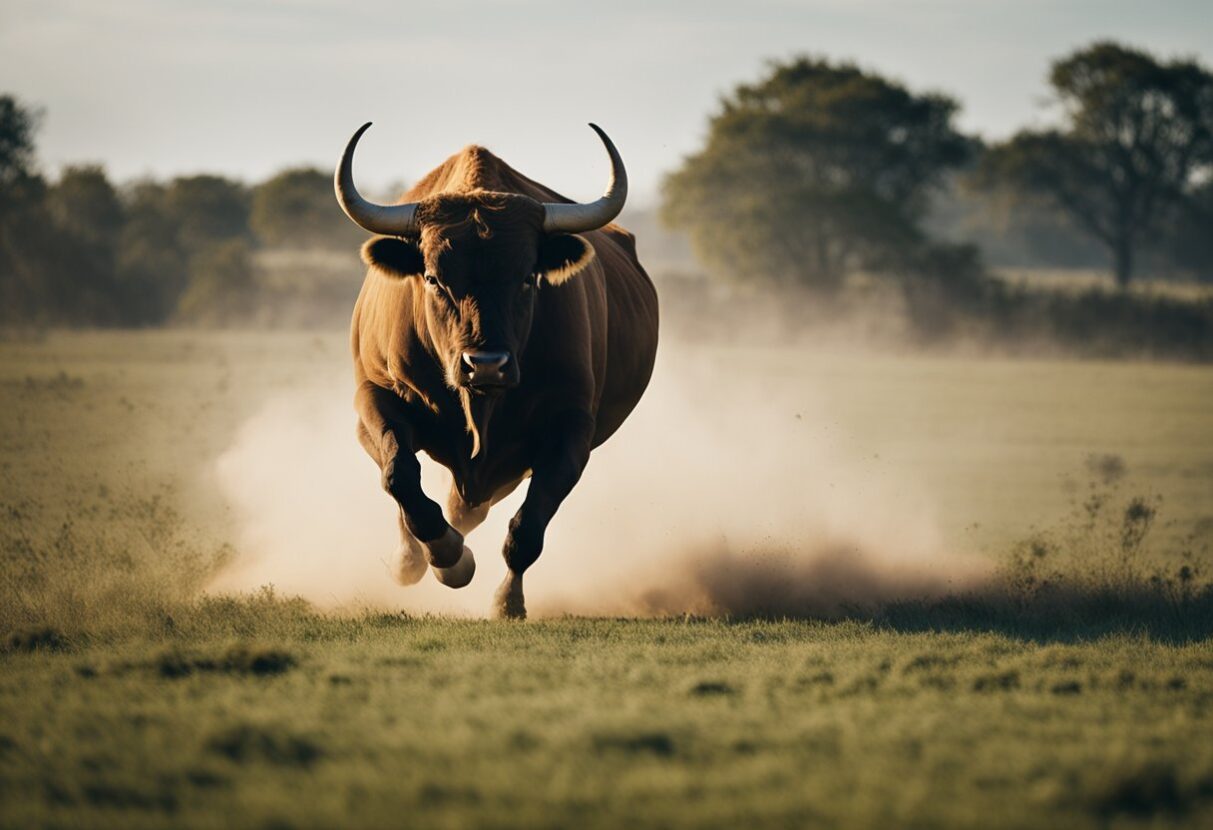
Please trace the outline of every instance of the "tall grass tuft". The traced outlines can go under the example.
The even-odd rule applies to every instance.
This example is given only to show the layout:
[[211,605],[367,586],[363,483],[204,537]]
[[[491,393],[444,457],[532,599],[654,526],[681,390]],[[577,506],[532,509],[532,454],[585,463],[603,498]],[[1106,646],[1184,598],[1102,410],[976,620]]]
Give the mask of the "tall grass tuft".
[[1213,635],[1213,585],[1207,577],[1208,544],[1195,529],[1174,549],[1153,545],[1152,532],[1163,508],[1161,495],[1127,491],[1126,465],[1118,455],[1101,455],[1088,458],[1086,481],[1073,484],[1070,511],[1057,525],[1035,533],[1011,547],[992,581],[965,595],[952,596],[935,603],[908,603],[884,608],[875,616],[898,628],[988,629],[1040,639],[1077,639],[1109,633],[1131,633],[1175,641],[1191,641]]

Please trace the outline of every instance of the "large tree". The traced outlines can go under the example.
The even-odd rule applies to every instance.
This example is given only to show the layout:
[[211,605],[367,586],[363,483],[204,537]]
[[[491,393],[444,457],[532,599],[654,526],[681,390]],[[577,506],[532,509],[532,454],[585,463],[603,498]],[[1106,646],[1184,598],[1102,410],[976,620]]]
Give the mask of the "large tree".
[[836,289],[847,272],[858,268],[881,268],[903,260],[925,240],[920,224],[927,196],[946,171],[964,162],[971,146],[952,124],[957,105],[944,95],[915,94],[900,85],[850,65],[803,57],[773,66],[770,73],[756,84],[740,86],[723,100],[720,112],[711,119],[706,144],[664,181],[663,218],[673,226],[687,229],[698,254],[717,270],[738,279],[800,285],[825,290]]
[[1064,124],[1059,129],[1022,131],[987,154],[986,173],[1023,191],[1045,194],[1070,215],[1075,223],[1107,248],[1119,286],[1128,285],[1133,275],[1136,256],[1143,242],[1162,236],[1168,225],[1175,222],[1196,183],[1209,175],[1213,161],[1213,75],[1190,59],[1161,62],[1146,52],[1110,42],[1099,42],[1054,62],[1049,76],[1056,103],[1060,105]]

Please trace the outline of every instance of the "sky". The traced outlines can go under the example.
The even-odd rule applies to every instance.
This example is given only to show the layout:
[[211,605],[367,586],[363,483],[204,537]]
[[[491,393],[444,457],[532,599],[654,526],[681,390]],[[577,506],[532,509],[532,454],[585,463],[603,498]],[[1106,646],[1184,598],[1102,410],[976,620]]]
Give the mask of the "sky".
[[1049,119],[1045,78],[1050,60],[1095,39],[1113,38],[1168,56],[1194,57],[1213,66],[1213,1],[1204,0],[702,0],[698,2],[538,0],[212,0],[0,0],[0,94],[11,93],[45,111],[38,142],[43,168],[52,175],[68,163],[103,163],[117,180],[211,171],[256,181],[290,165],[333,166],[348,136],[366,120],[376,124],[361,142],[356,169],[364,190],[414,180],[467,143],[485,144],[520,171],[575,199],[593,199],[604,185],[608,162],[586,121],[598,122],[612,136],[629,165],[634,207],[654,202],[661,176],[701,144],[709,116],[733,85],[758,79],[771,61],[802,53],[854,61],[921,91],[942,91],[960,100],[960,127],[993,140]]

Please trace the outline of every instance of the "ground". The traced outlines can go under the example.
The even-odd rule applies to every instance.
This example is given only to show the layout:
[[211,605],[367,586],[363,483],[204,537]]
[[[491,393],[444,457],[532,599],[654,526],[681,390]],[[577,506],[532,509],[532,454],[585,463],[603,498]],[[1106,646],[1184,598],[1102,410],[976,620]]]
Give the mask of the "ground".
[[[766,365],[782,379],[792,365],[827,393],[826,417],[852,449],[877,446],[883,459],[922,469],[920,485],[936,493],[945,539],[1005,560],[1008,581],[947,602],[894,605],[844,620],[747,618],[553,619],[516,623],[406,616],[384,608],[330,614],[278,594],[198,598],[209,573],[234,556],[231,512],[195,473],[225,447],[262,396],[345,359],[341,336],[145,332],[56,335],[0,343],[0,628],[0,827],[662,826],[1209,826],[1213,818],[1213,615],[1203,579],[1165,568],[1202,565],[1213,489],[1213,370],[1198,366],[825,355],[714,354],[740,366]],[[1145,565],[1123,584],[1062,575],[1053,594],[1029,583],[1055,555],[1028,545],[1025,560],[1007,553],[1067,513],[1064,478],[1079,471],[1116,478],[1122,465],[1158,512],[1159,557],[1176,544],[1191,556]],[[1142,550],[1124,536],[1144,521],[1131,505],[1113,531],[1121,550]]]
[[1052,644],[984,634],[907,634],[854,623],[572,620],[510,625],[390,617],[328,622],[282,610],[216,609],[194,630],[67,653],[9,656],[0,683],[6,826],[202,827],[515,826],[888,826],[1096,827],[1141,821],[1199,826],[1213,820],[1213,663],[1206,643],[1170,647],[1128,636],[1081,644]]

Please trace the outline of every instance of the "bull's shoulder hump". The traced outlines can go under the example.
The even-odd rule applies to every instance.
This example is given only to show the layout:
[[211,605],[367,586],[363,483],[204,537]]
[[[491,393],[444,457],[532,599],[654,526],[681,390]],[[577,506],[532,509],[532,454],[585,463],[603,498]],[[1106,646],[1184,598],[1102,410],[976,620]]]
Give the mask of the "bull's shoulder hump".
[[482,145],[470,144],[453,154],[427,174],[403,196],[403,201],[418,201],[439,193],[462,193],[477,190],[517,193],[542,200],[550,194],[544,188],[523,175]]
[[602,233],[617,244],[633,258],[637,258],[636,238],[635,235],[623,227],[614,223],[612,223],[600,229]]

